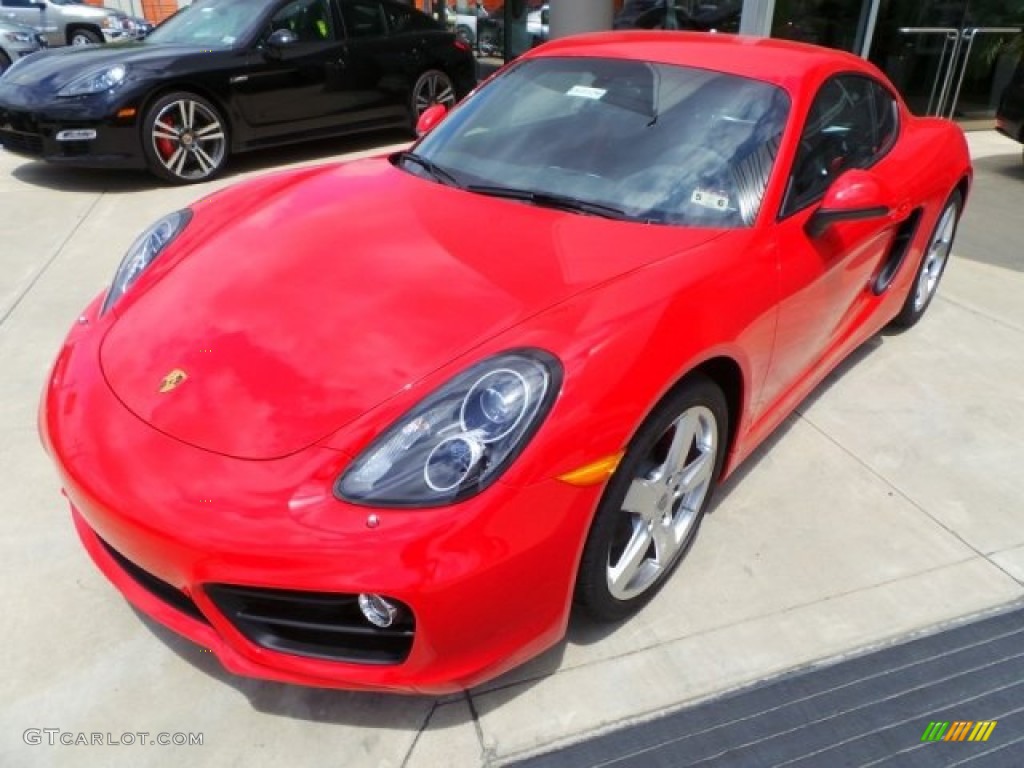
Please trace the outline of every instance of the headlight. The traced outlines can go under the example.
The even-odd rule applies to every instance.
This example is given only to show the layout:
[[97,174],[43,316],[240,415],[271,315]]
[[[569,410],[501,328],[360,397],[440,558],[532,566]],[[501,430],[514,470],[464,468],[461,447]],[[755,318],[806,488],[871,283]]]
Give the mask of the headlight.
[[31,34],[14,32],[4,33],[3,37],[8,41],[12,43],[29,43],[33,42],[33,37]]
[[165,216],[147,229],[133,243],[120,263],[102,306],[100,314],[104,313],[122,297],[165,247],[184,229],[191,217],[191,210],[185,209]]
[[120,64],[98,71],[94,71],[73,80],[61,89],[57,94],[61,97],[70,97],[98,93],[112,89],[123,82],[126,78],[127,68]]
[[371,506],[422,507],[445,505],[477,494],[497,478],[522,450],[550,408],[561,382],[561,366],[553,356],[536,349],[502,354],[486,360],[460,374],[404,416],[364,451],[335,483],[335,494],[343,500]]

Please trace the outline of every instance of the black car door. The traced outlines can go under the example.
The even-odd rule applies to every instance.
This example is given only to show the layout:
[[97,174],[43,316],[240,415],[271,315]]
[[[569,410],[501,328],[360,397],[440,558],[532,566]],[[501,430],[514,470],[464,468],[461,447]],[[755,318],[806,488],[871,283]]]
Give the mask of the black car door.
[[343,21],[347,43],[347,74],[350,90],[346,97],[351,101],[355,120],[364,124],[403,123],[409,119],[409,105],[412,85],[424,64],[420,61],[425,55],[426,35],[435,30],[431,19],[418,11],[396,3],[378,0],[337,0]]
[[344,102],[337,97],[345,77],[345,48],[339,21],[333,11],[330,0],[289,0],[274,13],[259,38],[251,57],[250,68],[245,74],[232,77],[231,85],[235,102],[245,121],[250,126],[252,143],[271,141],[287,133],[298,139],[309,133],[323,132],[343,122]]

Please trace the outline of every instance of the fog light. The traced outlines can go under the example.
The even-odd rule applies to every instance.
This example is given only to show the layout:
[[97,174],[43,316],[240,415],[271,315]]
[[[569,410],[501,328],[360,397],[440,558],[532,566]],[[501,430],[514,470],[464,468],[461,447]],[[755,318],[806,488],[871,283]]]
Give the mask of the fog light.
[[92,140],[96,138],[97,134],[96,130],[90,129],[70,129],[60,131],[56,137],[56,141],[75,141]]
[[365,618],[372,624],[381,628],[386,628],[392,625],[399,609],[388,600],[378,595],[370,593],[360,593],[358,597],[358,605]]

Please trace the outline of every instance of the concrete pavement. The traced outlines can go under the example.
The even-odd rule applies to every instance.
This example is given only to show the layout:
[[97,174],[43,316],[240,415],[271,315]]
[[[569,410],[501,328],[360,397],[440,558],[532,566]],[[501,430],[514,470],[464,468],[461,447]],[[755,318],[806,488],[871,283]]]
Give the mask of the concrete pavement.
[[[135,614],[88,561],[75,536],[56,479],[35,435],[35,407],[49,365],[78,310],[104,286],[136,233],[156,217],[225,184],[284,165],[317,162],[401,137],[324,144],[243,158],[228,178],[194,188],[163,188],[144,175],[64,171],[0,153],[0,521],[0,580],[7,630],[0,696],[0,766],[276,766],[283,762],[322,766],[470,766],[499,764],[788,670],[869,647],[1024,598],[1024,508],[1019,477],[1024,455],[1024,261],[1019,214],[1024,185],[1019,146],[988,131],[969,135],[979,174],[951,263],[929,315],[911,332],[872,339],[833,375],[726,486],[692,553],[659,596],[638,617],[609,629],[575,621],[565,642],[538,659],[469,694],[436,699],[314,690],[233,678],[208,654]],[[203,732],[203,746],[101,745],[26,745],[23,733],[30,728],[108,734]]]

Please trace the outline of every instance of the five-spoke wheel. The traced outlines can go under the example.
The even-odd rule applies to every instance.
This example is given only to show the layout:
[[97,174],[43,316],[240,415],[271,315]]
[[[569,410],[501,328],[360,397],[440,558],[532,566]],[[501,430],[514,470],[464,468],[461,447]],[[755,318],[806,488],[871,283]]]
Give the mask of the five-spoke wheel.
[[189,183],[207,180],[221,170],[226,160],[228,144],[226,126],[216,107],[202,97],[187,93],[171,93],[156,101],[149,109],[144,124],[143,144],[150,169],[158,176],[177,183]]
[[688,549],[695,536],[721,469],[728,423],[727,405],[721,390],[707,378],[694,375],[659,406],[638,431],[604,493],[587,540],[577,581],[576,599],[588,613],[599,620],[617,620],[632,613],[650,599]]

